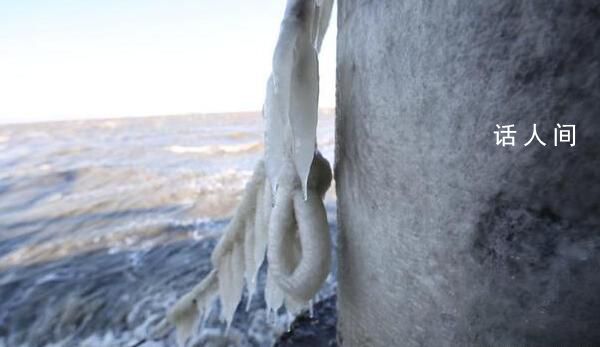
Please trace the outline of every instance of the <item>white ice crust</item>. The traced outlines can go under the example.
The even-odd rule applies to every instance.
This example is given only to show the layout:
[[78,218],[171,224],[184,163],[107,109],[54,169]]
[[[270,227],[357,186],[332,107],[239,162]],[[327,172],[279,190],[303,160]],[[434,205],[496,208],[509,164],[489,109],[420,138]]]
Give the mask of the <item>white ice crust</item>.
[[213,269],[203,280],[173,306],[154,334],[160,334],[159,330],[166,330],[170,324],[175,325],[178,343],[183,346],[193,333],[215,297],[221,300],[221,316],[229,328],[241,300],[245,284],[248,292],[248,306],[256,291],[257,272],[267,256],[268,260],[265,299],[268,312],[273,314],[283,307],[293,316],[307,308],[330,272],[331,244],[323,197],[330,184],[332,176],[329,164],[316,149],[316,131],[318,115],[318,52],[331,15],[333,0],[288,0],[273,59],[273,71],[268,80],[266,98],[263,111],[265,123],[265,157],[257,164],[251,180],[247,185],[241,202],[211,257]]

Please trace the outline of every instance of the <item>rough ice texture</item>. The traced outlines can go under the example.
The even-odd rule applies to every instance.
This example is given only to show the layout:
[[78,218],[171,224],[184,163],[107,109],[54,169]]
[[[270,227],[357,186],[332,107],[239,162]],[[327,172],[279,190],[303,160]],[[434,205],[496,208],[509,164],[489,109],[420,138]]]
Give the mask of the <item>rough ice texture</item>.
[[[266,181],[266,175],[262,160],[256,166],[252,179],[247,185],[241,202],[236,211],[223,236],[213,251],[211,258],[214,270],[187,294],[180,299],[168,313],[167,321],[176,326],[178,343],[183,346],[194,331],[202,317],[210,307],[212,301],[217,295],[221,302],[221,317],[229,326],[242,296],[245,283],[250,296],[254,293],[256,277],[259,269],[264,260],[268,235],[268,226],[266,221],[270,218],[271,202],[270,197],[271,193]],[[164,329],[164,324],[160,328]]]
[[[273,59],[273,72],[268,81],[264,113],[266,125],[265,140],[266,144],[265,159],[257,164],[251,181],[247,184],[242,200],[224,234],[214,250],[211,259],[215,269],[190,292],[178,301],[168,314],[167,321],[175,325],[179,344],[184,345],[215,295],[221,300],[221,316],[229,328],[242,296],[245,284],[249,294],[249,303],[254,293],[257,273],[264,260],[266,250],[268,259],[265,299],[268,311],[273,314],[283,305],[292,316],[307,308],[329,273],[331,258],[331,243],[323,200],[332,178],[330,165],[316,150],[316,137],[318,94],[318,69],[317,52],[330,16],[331,0],[319,1],[319,7],[314,0],[289,0],[286,9]],[[157,334],[166,329],[167,323],[159,325]]]
[[[317,151],[311,168],[307,187],[309,194],[305,201],[300,179],[296,174],[292,163],[288,162],[282,171],[280,185],[272,208],[270,202],[271,191],[267,183],[263,161],[257,164],[253,177],[247,185],[243,198],[225,232],[211,255],[214,270],[187,294],[180,299],[168,313],[167,321],[176,327],[178,344],[185,345],[216,295],[220,299],[222,319],[230,325],[241,299],[245,283],[251,299],[254,290],[257,273],[265,257],[265,250],[268,249],[267,281],[265,291],[265,300],[269,312],[275,312],[283,305],[293,316],[307,308],[329,273],[331,258],[331,243],[323,199],[332,179],[331,169],[328,162]],[[157,334],[166,328],[166,323],[159,327]]]
[[293,313],[297,313],[298,309],[291,309],[290,305],[299,309],[304,308],[310,299],[314,296],[329,273],[330,263],[330,251],[331,243],[325,210],[322,199],[331,181],[331,173],[328,162],[318,153],[311,167],[311,176],[308,181],[308,199],[304,200],[299,178],[293,174],[292,164],[283,169],[283,178],[295,178],[291,180],[282,180],[281,185],[277,192],[275,203],[270,220],[269,231],[268,250],[269,270],[280,288],[286,295],[286,305]]
[[296,174],[300,179],[305,198],[307,198],[306,185],[310,168],[316,147],[316,131],[318,116],[319,77],[317,54],[329,22],[332,8],[332,0],[316,2],[312,0],[288,0],[285,15],[281,25],[280,33],[273,57],[273,70],[267,84],[267,93],[264,111],[266,125],[265,140],[266,145],[265,156],[265,163],[268,177],[274,191],[279,184],[281,170],[290,157],[293,158]]
[[[339,248],[339,330],[344,346],[571,346],[600,344],[600,157],[600,9],[597,1],[443,1],[435,2],[383,0],[379,1],[341,0],[338,4],[338,93],[336,131],[336,187],[338,196]],[[496,147],[493,132],[496,124],[514,124],[518,131],[516,148]],[[577,146],[553,146],[553,131],[556,124],[577,124]],[[547,145],[522,146],[531,136],[533,122]]]

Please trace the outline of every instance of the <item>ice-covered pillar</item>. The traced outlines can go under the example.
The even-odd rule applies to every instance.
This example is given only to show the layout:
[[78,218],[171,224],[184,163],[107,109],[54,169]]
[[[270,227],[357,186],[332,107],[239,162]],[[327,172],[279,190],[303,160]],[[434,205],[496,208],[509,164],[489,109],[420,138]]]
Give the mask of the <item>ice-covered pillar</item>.
[[[338,0],[337,146],[335,174],[338,198],[339,244],[339,334],[345,346],[499,346],[600,345],[600,1],[498,1]],[[556,125],[576,125],[576,146],[553,142]],[[496,146],[495,125],[514,125],[515,146]],[[535,139],[527,147],[534,125],[545,147]]]

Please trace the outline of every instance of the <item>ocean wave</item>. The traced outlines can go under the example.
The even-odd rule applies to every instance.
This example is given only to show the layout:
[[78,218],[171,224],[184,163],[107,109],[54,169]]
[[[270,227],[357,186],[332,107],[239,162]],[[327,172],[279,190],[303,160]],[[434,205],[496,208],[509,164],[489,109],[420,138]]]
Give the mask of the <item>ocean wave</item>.
[[103,121],[97,125],[101,128],[110,129],[114,129],[118,127],[120,123],[114,120],[105,120],[107,121]]
[[238,140],[246,138],[253,137],[255,134],[253,132],[245,131],[232,131],[234,132],[226,133],[225,135],[227,138],[235,140]]
[[178,154],[191,154],[214,155],[229,155],[258,152],[263,148],[263,144],[259,142],[248,143],[231,145],[217,145],[195,146],[184,146],[174,145],[166,147],[167,151]]
[[[210,269],[210,254],[239,202],[263,147],[260,114],[254,115],[194,116],[33,124],[0,128],[0,293],[0,347],[51,346],[133,347],[147,336],[147,328],[162,317],[178,296],[189,290]],[[268,323],[261,300],[252,300],[251,311],[238,315],[228,335],[223,333],[225,326],[218,321],[218,311],[211,315],[205,329],[191,345],[225,344],[243,346],[271,346],[279,331]],[[319,146],[329,158],[333,157],[333,117],[324,122],[320,121]],[[165,347],[176,345],[172,334],[160,341],[147,341],[139,346]],[[330,224],[335,228],[335,208],[327,205]],[[329,278],[325,287],[328,294],[336,291]],[[264,288],[264,272],[257,280],[258,288]]]
[[0,271],[17,266],[28,266],[34,264],[51,262],[63,258],[100,250],[106,250],[110,253],[137,250],[145,250],[159,245],[163,245],[178,241],[193,239],[197,241],[209,238],[219,237],[226,224],[226,220],[216,220],[204,218],[190,219],[179,219],[164,216],[140,220],[131,220],[120,226],[111,225],[88,234],[75,237],[68,235],[57,236],[53,239],[45,240],[38,238],[37,242],[32,242],[15,249],[0,257]]

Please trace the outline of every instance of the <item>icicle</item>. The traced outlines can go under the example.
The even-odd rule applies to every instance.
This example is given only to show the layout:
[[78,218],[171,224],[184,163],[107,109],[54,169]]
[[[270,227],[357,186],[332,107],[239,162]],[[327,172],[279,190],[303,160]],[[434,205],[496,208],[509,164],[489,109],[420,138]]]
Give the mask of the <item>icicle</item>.
[[265,300],[267,308],[267,312],[276,312],[283,306],[284,298],[284,294],[280,288],[274,280],[271,272],[267,272],[267,277],[265,287]]
[[253,251],[255,264],[254,275],[255,280],[257,273],[264,261],[266,253],[268,234],[268,222],[272,207],[272,195],[269,184],[265,182],[263,185],[261,199],[257,201],[257,209],[255,219],[254,252]]
[[[296,173],[300,177],[305,198],[307,194],[306,184],[316,145],[316,130],[318,115],[318,65],[317,52],[320,47],[332,9],[332,0],[326,0],[318,5],[311,1],[292,0],[287,3],[285,18],[282,22],[280,35],[277,43],[273,60],[273,73],[268,83],[266,101],[264,111],[267,124],[266,139],[266,161],[267,173],[274,190],[278,186],[282,167],[290,150],[296,166]],[[291,130],[291,144],[286,137],[288,125]],[[288,148],[289,143],[292,147]]]
[[[244,259],[244,251],[243,246],[244,245],[240,244],[233,249],[231,261],[232,279],[232,299],[233,313],[235,313],[237,307],[242,297],[242,293],[244,286],[244,266],[245,268]],[[228,325],[230,325],[233,319],[233,314],[227,319]]]
[[219,290],[222,306],[222,317],[226,323],[228,328],[232,322],[233,316],[240,301],[243,288],[244,279],[243,258],[243,250],[242,245],[233,247],[231,254],[222,258],[218,268],[219,278]]
[[216,272],[214,269],[208,276],[188,293],[179,300],[176,304],[168,313],[166,317],[167,321],[175,325],[177,341],[180,346],[184,345],[191,335],[193,327],[197,324],[199,318],[206,309],[206,308],[216,294],[218,288]]
[[[242,264],[244,267],[244,277],[246,281],[248,295],[246,307],[246,312],[250,308],[251,301],[255,291],[256,285],[256,276],[257,268],[255,262],[254,248],[255,234],[254,223],[246,223],[246,233],[244,243],[244,264]],[[259,191],[259,196],[261,196],[263,192]]]
[[177,326],[176,333],[176,337],[177,343],[181,346],[185,345],[189,337],[192,335],[194,326],[196,326],[198,319],[198,312],[193,312],[193,307],[189,311],[185,312],[187,315],[182,316],[182,320]]
[[[202,282],[179,300],[167,315],[167,321],[176,325],[179,344],[184,344],[213,297],[218,296],[221,301],[221,316],[229,328],[242,296],[245,281],[248,294],[247,310],[255,291],[257,273],[267,255],[268,260],[265,296],[268,317],[274,316],[283,305],[293,317],[312,304],[312,299],[325,279],[330,267],[330,242],[326,215],[322,199],[331,182],[332,176],[329,164],[316,149],[316,136],[318,96],[318,61],[317,57],[331,12],[332,0],[289,0],[273,58],[273,71],[267,83],[267,93],[263,113],[266,125],[264,161],[259,162],[232,219],[211,256],[214,269]],[[165,324],[160,324],[159,331],[165,330]]]
[[[271,185],[271,195],[275,192],[278,181],[281,168],[286,159],[289,155],[289,150],[286,145],[287,140],[285,139],[286,133],[285,129],[290,127],[287,121],[287,99],[289,99],[289,94],[283,94],[289,90],[289,80],[285,78],[283,82],[285,88],[275,88],[275,81],[276,77],[274,72],[268,81],[266,99],[263,111],[266,125],[265,128],[265,168],[267,176]],[[283,77],[278,78],[283,80]]]
[[232,289],[232,279],[231,262],[231,258],[230,254],[225,254],[221,261],[218,265],[219,279],[218,283],[219,285],[219,295],[221,303],[221,310],[220,319],[225,322],[227,322],[228,317],[233,314],[234,310],[230,307],[233,305],[231,305],[233,294],[231,293]]
[[288,117],[291,129],[292,139],[292,152],[297,175],[300,179],[305,198],[307,194],[306,183],[316,144],[316,130],[318,114],[318,65],[317,56],[311,32],[315,10],[315,4],[311,1],[288,1],[286,12],[287,19],[282,24],[282,33],[284,26],[295,32],[294,52],[292,64],[289,94],[293,96],[288,99],[289,105],[289,112]]
[[307,182],[311,164],[314,156],[316,145],[316,133],[318,114],[318,65],[316,52],[313,47],[308,37],[304,37],[299,41],[300,49],[298,55],[298,66],[295,71],[292,86],[292,92],[294,96],[290,102],[290,121],[294,143],[293,151],[295,164],[297,173],[301,181],[304,198],[307,199]]

